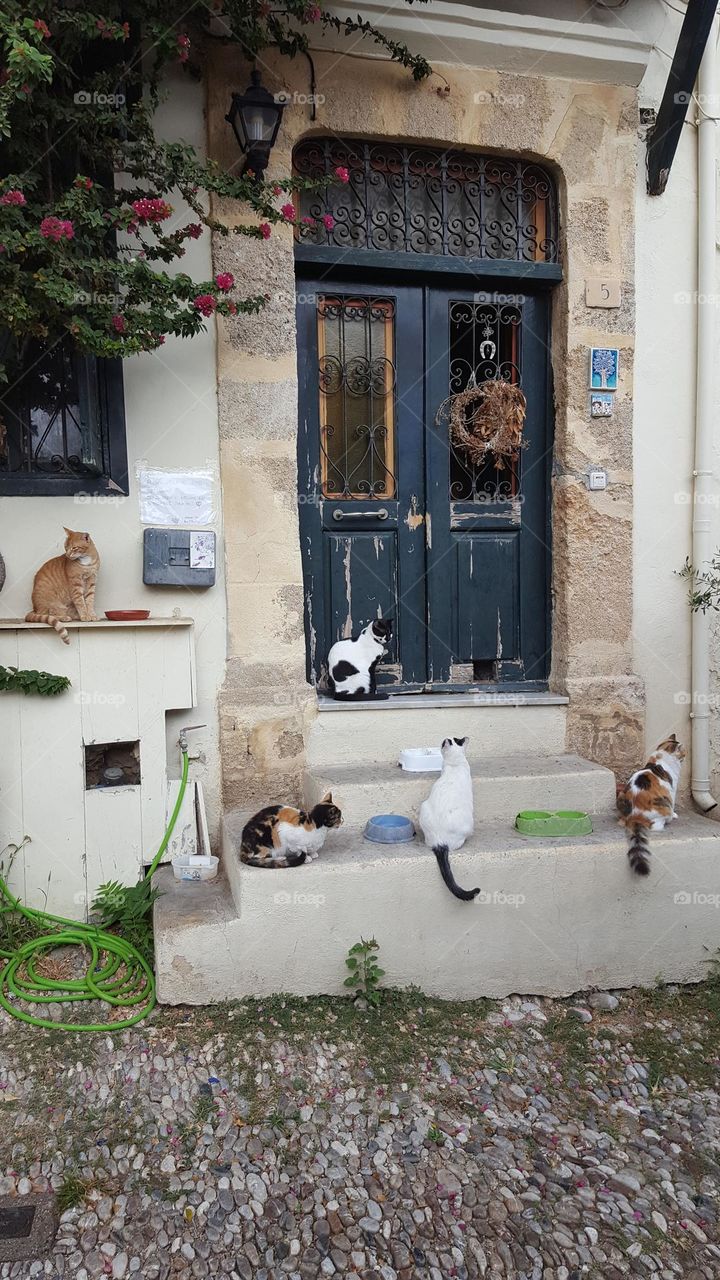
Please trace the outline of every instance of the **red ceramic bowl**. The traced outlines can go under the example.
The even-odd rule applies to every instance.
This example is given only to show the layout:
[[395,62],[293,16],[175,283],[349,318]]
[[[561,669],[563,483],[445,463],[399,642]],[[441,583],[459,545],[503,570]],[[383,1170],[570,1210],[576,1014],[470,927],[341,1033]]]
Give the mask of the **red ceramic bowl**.
[[105,616],[108,620],[117,621],[138,621],[147,619],[150,614],[150,610],[111,610],[105,612]]

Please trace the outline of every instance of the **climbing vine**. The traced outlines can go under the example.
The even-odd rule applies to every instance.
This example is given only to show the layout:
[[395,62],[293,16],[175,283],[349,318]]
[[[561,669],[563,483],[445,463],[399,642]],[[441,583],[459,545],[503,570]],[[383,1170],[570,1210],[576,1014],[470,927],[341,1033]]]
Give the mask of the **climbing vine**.
[[[32,341],[48,344],[67,338],[79,351],[102,357],[122,357],[159,347],[168,333],[190,338],[214,315],[258,311],[267,297],[244,290],[228,271],[203,281],[167,269],[206,228],[268,240],[278,222],[295,221],[290,189],[319,185],[288,178],[271,184],[224,171],[183,142],[163,140],[155,134],[154,120],[167,68],[177,62],[188,76],[200,77],[209,43],[218,40],[234,43],[248,59],[271,46],[290,58],[308,49],[312,29],[328,29],[369,38],[420,81],[431,72],[427,62],[359,17],[342,20],[307,0],[284,0],[278,9],[267,0],[226,0],[222,3],[188,5],[185,0],[109,0],[99,10],[71,0],[41,0],[29,8],[26,0],[0,0],[0,294],[3,300],[0,347],[0,379],[23,360]],[[231,228],[208,211],[212,195],[244,201],[255,217]],[[180,226],[178,203],[192,210]],[[329,181],[347,181],[347,172],[339,169]]]

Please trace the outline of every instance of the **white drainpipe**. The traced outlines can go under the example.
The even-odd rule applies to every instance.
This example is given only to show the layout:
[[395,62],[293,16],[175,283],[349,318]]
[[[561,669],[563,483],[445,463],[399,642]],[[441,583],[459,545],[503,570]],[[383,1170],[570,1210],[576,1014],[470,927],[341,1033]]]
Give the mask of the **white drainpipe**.
[[[716,181],[717,63],[716,55],[718,26],[716,17],[702,60],[698,80],[698,224],[696,418],[693,498],[692,563],[699,568],[707,565],[713,555],[712,496],[715,352],[714,308],[709,302],[715,291],[716,253]],[[697,612],[692,614],[692,797],[699,809],[706,813],[718,805],[710,789],[709,636],[710,622],[708,613]]]

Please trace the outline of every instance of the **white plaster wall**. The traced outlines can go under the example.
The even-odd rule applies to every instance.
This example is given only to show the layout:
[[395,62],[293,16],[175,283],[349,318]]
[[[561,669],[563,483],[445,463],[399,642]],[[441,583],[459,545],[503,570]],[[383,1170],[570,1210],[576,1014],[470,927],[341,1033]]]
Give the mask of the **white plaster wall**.
[[[685,124],[667,189],[661,197],[648,197],[645,185],[645,142],[640,140],[636,213],[636,287],[637,317],[634,389],[634,670],[644,679],[647,699],[646,744],[648,750],[672,729],[688,744],[690,737],[690,617],[686,583],[675,575],[692,549],[692,481],[695,421],[697,246],[697,131],[693,124]],[[640,106],[658,107],[669,69],[668,53],[675,49],[681,18],[666,7],[664,23],[653,30],[656,45],[640,90]],[[716,778],[720,767],[720,742],[716,731],[714,761]],[[711,511],[720,542],[718,508]],[[685,769],[685,784],[689,785],[690,769]],[[720,380],[715,401],[720,403]],[[691,106],[687,119],[695,117]]]
[[[29,609],[33,575],[42,562],[62,550],[63,526],[90,531],[102,559],[95,606],[99,614],[110,608],[148,608],[156,615],[170,615],[175,611],[194,618],[197,661],[198,705],[189,715],[168,715],[168,757],[170,774],[179,773],[177,730],[184,723],[205,723],[207,727],[191,737],[192,748],[202,752],[190,775],[202,780],[213,832],[218,829],[220,782],[216,699],[224,673],[226,638],[224,563],[220,516],[220,485],[216,483],[218,554],[216,585],[202,591],[144,586],[142,580],[142,538],[135,467],[139,458],[159,467],[196,468],[211,464],[218,472],[218,437],[215,364],[216,353],[214,324],[207,332],[185,341],[169,337],[156,353],[127,359],[124,368],[130,495],[124,498],[41,496],[0,498],[0,548],[7,567],[7,581],[0,597],[0,615],[22,618]],[[202,152],[205,147],[205,114],[202,88],[179,72],[168,82],[168,96],[159,113],[159,130],[167,136],[191,142]],[[212,275],[209,237],[187,241],[187,249],[177,268],[201,280]],[[44,652],[44,667],[51,672],[62,641],[48,629]],[[7,828],[0,800],[0,847],[24,833]],[[172,200],[174,225],[180,226],[193,218],[179,200]]]

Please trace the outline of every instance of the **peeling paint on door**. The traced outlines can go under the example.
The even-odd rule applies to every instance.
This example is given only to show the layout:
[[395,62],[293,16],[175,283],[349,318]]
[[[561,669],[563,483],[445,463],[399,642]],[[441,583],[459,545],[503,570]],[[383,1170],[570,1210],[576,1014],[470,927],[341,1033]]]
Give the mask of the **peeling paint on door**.
[[502,646],[501,629],[501,620],[500,609],[498,606],[497,613],[497,641],[496,656],[499,661],[502,657],[503,650]]
[[418,499],[414,493],[411,497],[411,504],[404,522],[411,531],[414,531],[423,524],[424,518],[423,514],[417,511]]
[[348,540],[343,560],[347,603],[348,612],[343,627],[343,638],[348,639],[352,638],[352,597],[351,574],[350,569],[352,545],[350,540]]

